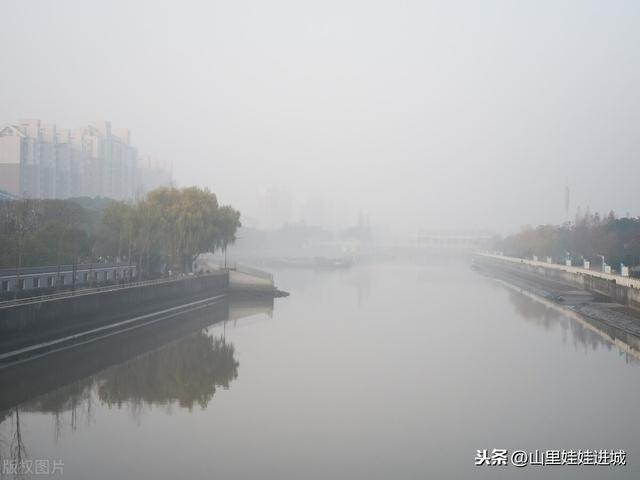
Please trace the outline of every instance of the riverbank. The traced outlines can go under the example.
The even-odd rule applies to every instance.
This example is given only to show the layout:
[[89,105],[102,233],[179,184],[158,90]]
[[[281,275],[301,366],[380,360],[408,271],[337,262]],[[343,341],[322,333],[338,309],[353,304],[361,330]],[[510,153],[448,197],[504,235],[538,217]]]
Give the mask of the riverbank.
[[535,274],[540,277],[557,281],[582,288],[612,300],[640,311],[640,279],[611,273],[606,273],[596,269],[588,269],[571,265],[566,265],[486,253],[475,253],[474,258],[492,262],[503,266]]
[[262,296],[276,297],[283,295],[274,285],[272,276],[268,273],[243,267],[221,270],[201,275],[187,276],[160,282],[144,282],[127,285],[114,289],[83,292],[73,296],[47,297],[31,299],[27,302],[0,304],[0,364],[9,363],[80,343],[85,343],[93,339],[126,331],[212,305],[227,296],[257,297]]
[[[228,320],[208,329],[205,334],[233,346],[238,376],[224,387],[216,381],[227,372],[225,356],[199,356],[204,339],[200,327],[216,320],[217,307],[202,310],[189,322],[182,317],[99,343],[27,364],[8,378],[7,389],[21,379],[24,386],[5,403],[11,410],[0,429],[6,438],[15,438],[18,415],[24,444],[37,458],[64,458],[66,475],[77,480],[93,477],[102,468],[108,478],[201,477],[210,471],[223,478],[282,478],[344,476],[345,470],[363,478],[397,478],[399,464],[412,467],[407,477],[470,478],[482,471],[471,462],[456,462],[461,451],[472,452],[501,438],[501,445],[534,445],[549,437],[563,448],[624,448],[630,458],[640,458],[640,446],[634,440],[640,424],[632,399],[640,395],[640,363],[583,325],[472,271],[462,259],[413,261],[361,264],[339,273],[286,268],[274,271],[276,283],[292,294],[285,302],[276,301],[273,310],[247,306],[258,314],[239,321],[232,302]],[[188,462],[152,470],[155,458],[175,458],[178,443]],[[93,364],[106,355],[117,355],[125,348],[130,354],[110,358],[105,366]],[[47,388],[28,388],[28,382],[38,384],[52,378]],[[392,379],[393,388],[380,388],[381,377]],[[200,396],[210,385],[216,385],[215,395]],[[173,332],[185,328],[184,342]],[[495,472],[487,466],[487,480]],[[328,460],[318,467],[318,456]],[[184,403],[197,397],[202,403]],[[154,341],[156,335],[170,341]]]
[[45,357],[14,365],[10,368],[0,368],[0,384],[9,386],[0,397],[0,414],[40,395],[58,391],[62,388],[119,365],[143,357],[190,336],[196,335],[204,329],[229,321],[236,321],[244,318],[261,314],[271,315],[274,303],[272,298],[261,296],[254,298],[239,298],[235,296],[229,296],[210,306],[166,319],[160,328],[156,325],[148,325],[129,331],[125,337],[117,336],[109,336],[93,342],[76,345],[70,349],[64,349]]
[[594,290],[587,287],[593,283],[588,280],[580,285],[580,280],[569,279],[557,274],[557,270],[538,265],[533,268],[526,264],[485,255],[474,255],[472,264],[480,272],[537,299],[548,306],[552,306],[593,329],[617,345],[640,358],[640,311],[627,305],[614,301],[616,297],[603,294],[603,289]]

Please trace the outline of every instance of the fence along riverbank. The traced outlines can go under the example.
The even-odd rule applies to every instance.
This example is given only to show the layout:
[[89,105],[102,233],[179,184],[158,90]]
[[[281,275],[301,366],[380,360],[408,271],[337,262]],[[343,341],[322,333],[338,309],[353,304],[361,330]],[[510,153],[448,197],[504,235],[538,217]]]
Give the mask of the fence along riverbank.
[[0,307],[0,354],[23,349],[38,344],[45,344],[57,339],[97,329],[136,317],[148,319],[148,315],[238,291],[244,294],[277,295],[278,291],[274,286],[272,274],[241,266],[236,269],[221,270],[199,275],[190,275],[172,279],[121,285],[107,288],[91,289],[73,294],[30,299],[16,303],[8,302]]
[[628,277],[582,268],[576,266],[562,265],[531,260],[485,253],[476,253],[473,258],[479,262],[487,262],[507,268],[518,270],[536,275],[543,279],[549,279],[577,287],[605,297],[609,300],[640,311],[640,279]]

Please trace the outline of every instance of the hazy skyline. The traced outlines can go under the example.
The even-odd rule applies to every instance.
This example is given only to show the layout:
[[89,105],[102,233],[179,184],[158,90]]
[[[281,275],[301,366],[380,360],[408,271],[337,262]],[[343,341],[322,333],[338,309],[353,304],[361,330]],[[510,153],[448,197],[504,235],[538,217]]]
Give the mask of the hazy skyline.
[[71,127],[101,118],[132,130],[133,142],[141,152],[172,163],[177,184],[209,186],[224,203],[232,203],[250,218],[260,216],[260,196],[271,187],[291,192],[293,221],[323,201],[333,226],[356,222],[359,210],[368,212],[374,225],[406,228],[471,226],[511,231],[527,224],[564,221],[564,182],[571,186],[571,211],[589,206],[592,211],[640,214],[640,31],[640,4],[631,1],[445,2],[291,2],[134,2],[29,1],[4,3],[0,20],[0,122],[32,117]]

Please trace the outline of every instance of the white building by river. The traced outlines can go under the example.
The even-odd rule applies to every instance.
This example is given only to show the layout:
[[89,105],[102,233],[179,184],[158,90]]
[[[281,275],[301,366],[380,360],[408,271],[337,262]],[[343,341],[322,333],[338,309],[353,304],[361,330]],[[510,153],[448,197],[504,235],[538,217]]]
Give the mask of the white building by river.
[[28,119],[0,126],[0,189],[11,194],[27,198],[64,198],[84,196],[94,197],[99,196],[122,200],[133,199],[151,189],[171,183],[171,174],[164,168],[151,168],[149,160],[140,165],[138,151],[132,144],[130,131],[126,128],[113,129],[109,121],[95,121],[88,125],[74,129],[59,128],[53,124],[45,124],[36,119]]

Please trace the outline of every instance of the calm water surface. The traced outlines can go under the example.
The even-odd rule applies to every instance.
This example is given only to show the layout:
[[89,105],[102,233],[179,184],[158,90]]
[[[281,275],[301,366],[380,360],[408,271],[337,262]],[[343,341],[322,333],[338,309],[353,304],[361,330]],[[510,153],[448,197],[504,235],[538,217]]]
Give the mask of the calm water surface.
[[[15,380],[4,379],[0,394],[7,409],[0,417],[0,453],[4,460],[20,454],[29,459],[62,459],[65,479],[161,478],[256,479],[633,478],[640,478],[640,413],[640,367],[635,359],[579,323],[534,300],[470,270],[462,261],[439,262],[364,265],[343,271],[277,270],[276,282],[292,296],[270,302],[237,302],[217,310],[205,311],[177,326],[175,322],[136,336],[48,360],[38,366],[39,375],[20,371],[20,389]],[[629,467],[474,467],[476,449],[626,449]]]

